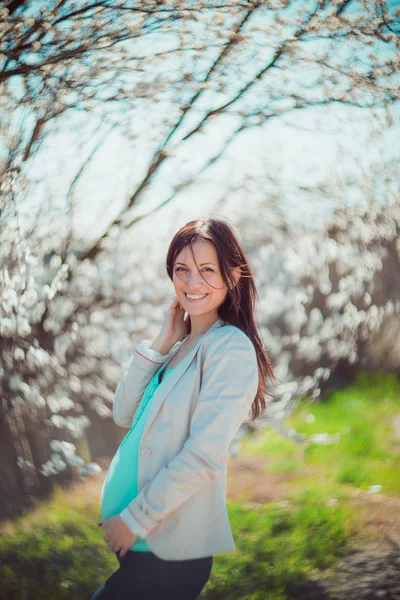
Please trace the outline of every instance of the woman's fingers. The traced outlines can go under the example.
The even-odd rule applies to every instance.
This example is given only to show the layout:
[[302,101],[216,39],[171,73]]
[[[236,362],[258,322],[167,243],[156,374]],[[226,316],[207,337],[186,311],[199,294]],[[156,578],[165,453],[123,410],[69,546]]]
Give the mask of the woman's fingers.
[[173,305],[175,305],[175,307],[180,309],[181,311],[183,308],[176,295],[173,297],[172,304]]
[[116,552],[119,550],[120,550],[120,545],[115,543],[112,543],[108,544],[108,548],[109,547],[111,551]]

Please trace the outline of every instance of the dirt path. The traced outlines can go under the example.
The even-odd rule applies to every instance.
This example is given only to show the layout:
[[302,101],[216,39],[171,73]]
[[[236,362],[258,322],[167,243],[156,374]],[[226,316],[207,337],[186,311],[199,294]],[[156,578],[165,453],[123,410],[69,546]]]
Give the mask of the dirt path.
[[400,600],[400,565],[399,546],[393,547],[389,545],[385,548],[380,544],[379,548],[367,550],[362,548],[355,549],[350,553],[333,569],[329,569],[321,575],[311,577],[308,581],[289,590],[289,596],[291,600],[374,600],[378,598],[388,600]]
[[[385,600],[400,600],[400,498],[374,494],[355,488],[349,502],[359,516],[361,527],[360,535],[354,539],[354,548],[334,567],[309,578],[304,584],[300,584],[287,591],[291,600],[370,600],[379,598]],[[285,500],[291,488],[291,481],[297,474],[291,475],[265,472],[268,460],[262,456],[238,457],[230,461],[227,488],[227,497],[236,502],[246,502],[249,507],[276,500]],[[400,450],[400,414],[393,419],[393,451]]]
[[[356,490],[350,503],[354,506],[361,518],[363,525],[359,540],[355,539],[355,547],[334,567],[315,577],[311,577],[309,581],[293,590],[289,597],[298,600],[369,600],[380,598],[386,600],[400,600],[400,498],[390,498],[365,492],[361,490]],[[371,539],[367,540],[367,535],[371,535]]]

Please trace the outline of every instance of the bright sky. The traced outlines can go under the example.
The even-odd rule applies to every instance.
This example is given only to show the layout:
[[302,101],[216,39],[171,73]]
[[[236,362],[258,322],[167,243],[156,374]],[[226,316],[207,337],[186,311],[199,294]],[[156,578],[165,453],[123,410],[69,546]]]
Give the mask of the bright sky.
[[[368,164],[399,152],[394,141],[400,127],[388,132],[374,143],[366,141],[369,130],[374,126],[370,112],[352,110],[336,104],[315,109],[297,111],[240,134],[230,146],[221,160],[197,178],[195,184],[185,189],[152,218],[147,219],[149,231],[156,225],[160,230],[213,211],[216,203],[221,214],[232,215],[241,210],[255,210],[259,203],[266,204],[272,194],[278,194],[280,208],[292,222],[304,221],[316,227],[329,217],[335,204],[364,201],[355,188],[343,199],[338,192],[337,182],[345,171],[357,178],[370,169]],[[118,132],[112,133],[98,152],[74,191],[73,227],[75,234],[88,242],[97,238],[119,212],[142,178],[148,163],[152,130],[151,115],[138,118],[136,113],[126,119],[137,118],[134,127],[142,133],[137,142],[129,142]],[[70,112],[60,122],[60,129],[45,141],[31,168],[31,183],[23,207],[29,215],[33,206],[53,204],[66,212],[69,208],[66,199],[69,185],[101,135],[97,132],[98,116],[95,109],[92,113],[75,115]],[[230,124],[229,118],[215,121],[205,134],[196,135],[179,147],[177,156],[166,160],[162,169],[131,212],[130,217],[150,211],[167,199],[176,183],[188,173],[196,173],[207,156],[217,151],[227,134]],[[329,192],[320,196],[307,194],[301,189],[319,184],[327,186]]]
[[[245,203],[251,210],[260,202],[265,203],[272,191],[279,194],[282,209],[294,220],[301,218],[314,220],[316,226],[328,217],[335,202],[342,205],[345,199],[335,196],[336,179],[344,168],[359,168],[379,158],[381,144],[370,144],[366,151],[365,142],[369,121],[349,125],[347,119],[341,125],[337,116],[347,112],[340,107],[299,112],[274,120],[265,126],[246,131],[229,147],[224,158],[202,175],[196,183],[177,195],[173,202],[161,210],[159,217],[149,219],[149,226],[168,227],[169,215],[183,219],[197,217],[213,209],[215,202],[225,200],[220,211],[228,216]],[[78,235],[95,239],[119,211],[141,177],[147,162],[143,146],[133,147],[119,133],[112,133],[95,158],[75,190],[74,229]],[[80,149],[78,136],[69,128],[50,138],[50,143],[44,146],[32,170],[36,180],[43,180],[30,193],[28,205],[45,201],[52,197],[55,203],[64,203],[70,182],[89,151],[88,145]],[[156,178],[141,202],[129,216],[146,213],[162,203],[169,195],[177,173],[174,168],[172,173],[165,172],[165,176]],[[224,135],[223,128],[215,128],[212,139],[210,135],[193,138],[192,149],[185,147],[185,155],[193,154],[191,162],[192,168],[199,164],[214,143],[217,147]],[[333,189],[329,200],[299,198],[298,188],[325,183]],[[254,176],[254,184],[247,186],[241,185],[245,176]],[[384,146],[389,154],[396,146],[389,143]],[[234,192],[230,187],[235,186],[242,187],[242,193]],[[268,174],[275,176],[275,182],[268,182]],[[296,122],[296,129],[284,122]],[[87,120],[84,126],[87,130],[92,126]],[[98,137],[93,136],[93,145]]]

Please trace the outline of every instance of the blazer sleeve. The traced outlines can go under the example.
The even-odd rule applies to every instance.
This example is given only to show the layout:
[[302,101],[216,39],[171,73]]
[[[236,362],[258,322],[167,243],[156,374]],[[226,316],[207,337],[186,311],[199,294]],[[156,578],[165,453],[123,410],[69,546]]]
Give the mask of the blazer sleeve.
[[112,410],[112,416],[115,423],[123,427],[131,427],[133,418],[138,407],[146,387],[155,373],[175,352],[178,346],[182,342],[177,342],[168,353],[164,355],[149,347],[154,343],[150,340],[142,340],[136,348],[133,358],[130,365],[118,385],[115,392]]
[[238,329],[227,328],[229,332],[219,337],[210,336],[205,354],[201,387],[191,421],[189,435],[181,451],[166,465],[157,474],[122,511],[120,515],[131,531],[142,538],[146,538],[168,514],[175,510],[186,501],[207,482],[224,474],[226,469],[230,444],[244,420],[255,398],[258,388],[258,365],[255,349],[250,339]]

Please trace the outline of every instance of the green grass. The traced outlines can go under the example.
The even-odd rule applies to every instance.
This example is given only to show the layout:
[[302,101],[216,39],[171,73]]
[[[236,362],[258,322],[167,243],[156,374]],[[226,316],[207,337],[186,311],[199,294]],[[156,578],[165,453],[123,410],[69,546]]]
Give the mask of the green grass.
[[[324,477],[328,477],[330,481],[355,486],[365,490],[372,485],[382,485],[381,493],[389,495],[400,495],[400,453],[393,452],[392,417],[400,412],[400,385],[395,376],[377,373],[372,375],[360,373],[355,383],[347,388],[331,395],[327,400],[314,404],[301,403],[295,412],[284,423],[289,427],[293,427],[298,433],[308,435],[316,433],[340,434],[340,441],[327,445],[311,443],[305,447],[305,463],[323,469]],[[315,416],[314,423],[307,423],[304,418],[309,412]]]
[[57,487],[50,505],[43,505],[37,510],[21,518],[5,531],[0,538],[0,600],[65,600],[89,598],[104,580],[104,574],[112,572],[115,568],[116,558],[105,547],[105,543],[101,535],[102,530],[97,526],[98,518],[98,499],[89,498],[86,503],[72,507],[68,506],[67,495]]
[[[318,433],[339,434],[340,440],[326,445],[314,442],[307,442],[304,447],[304,454],[294,442],[283,438],[273,430],[245,440],[243,446],[243,454],[250,455],[255,453],[264,454],[270,463],[267,470],[282,472],[298,472],[300,479],[306,467],[314,467],[312,477],[319,473],[325,483],[348,484],[365,490],[374,485],[381,485],[383,494],[400,495],[400,452],[393,452],[392,425],[392,417],[400,412],[400,385],[395,376],[380,374],[368,375],[361,373],[354,384],[343,390],[333,393],[326,401],[310,403],[304,400],[300,401],[294,412],[284,421],[285,427],[295,429],[297,433],[307,436]],[[306,422],[305,417],[311,413],[316,419],[312,422]]]
[[257,509],[250,510],[228,502],[230,520],[234,533],[237,552],[215,557],[212,575],[202,595],[206,600],[217,600],[221,598],[255,600],[284,600],[288,597],[285,591],[305,580],[316,569],[322,569],[330,565],[351,546],[352,512],[348,507],[327,504],[328,497],[322,490],[311,489],[294,494],[288,506],[284,506],[279,502],[264,505]]
[[[215,555],[211,577],[201,596],[205,600],[239,599],[244,600],[286,600],[296,597],[296,585],[306,581],[310,574],[333,565],[351,547],[360,531],[358,516],[348,501],[355,486],[366,490],[370,485],[381,484],[383,495],[400,495],[400,452],[395,452],[391,438],[391,420],[400,410],[400,385],[393,376],[360,374],[355,383],[318,403],[299,402],[293,414],[285,420],[284,425],[306,436],[316,433],[340,434],[339,441],[328,445],[309,443],[302,448],[269,428],[243,440],[242,454],[265,456],[265,475],[280,473],[289,477],[284,499],[250,508],[248,503],[238,504],[228,501],[228,510],[237,552]],[[118,566],[116,558],[108,549],[103,539],[104,531],[97,527],[99,515],[99,496],[95,493],[72,496],[58,488],[49,504],[45,504],[8,526],[0,537],[0,600],[68,600],[89,598],[101,584]],[[310,413],[314,415],[315,421],[311,424],[304,419]]]

